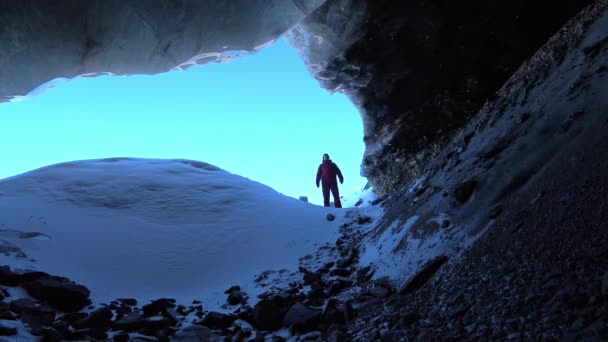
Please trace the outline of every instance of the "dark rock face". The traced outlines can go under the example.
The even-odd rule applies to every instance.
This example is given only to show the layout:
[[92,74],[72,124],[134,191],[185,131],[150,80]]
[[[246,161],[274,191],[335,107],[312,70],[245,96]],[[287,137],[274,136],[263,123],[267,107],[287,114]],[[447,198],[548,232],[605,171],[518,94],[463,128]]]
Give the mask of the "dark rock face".
[[392,192],[403,178],[416,172],[418,163],[434,154],[439,143],[455,129],[461,126],[478,111],[486,99],[498,90],[517,68],[537,50],[566,22],[592,0],[558,3],[548,0],[534,1],[516,0],[507,2],[494,0],[481,3],[476,0],[419,2],[413,1],[395,1],[329,0],[289,34],[291,44],[301,50],[313,75],[330,91],[345,91],[361,109],[365,128],[364,139],[367,149],[361,169],[379,193]]

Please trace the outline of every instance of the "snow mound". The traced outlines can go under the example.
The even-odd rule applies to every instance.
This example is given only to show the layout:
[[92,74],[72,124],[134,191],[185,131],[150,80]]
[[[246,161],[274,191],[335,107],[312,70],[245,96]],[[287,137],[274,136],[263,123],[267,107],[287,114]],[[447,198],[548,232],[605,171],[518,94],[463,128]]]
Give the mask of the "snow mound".
[[[20,269],[34,269],[67,277],[90,288],[94,301],[105,301],[128,296],[144,300],[162,297],[175,298],[179,301],[203,300],[209,310],[225,303],[224,290],[232,285],[239,285],[253,297],[264,290],[253,286],[256,274],[271,269],[286,269],[295,271],[298,257],[311,253],[319,246],[334,241],[343,215],[340,210],[319,207],[282,195],[268,187],[202,162],[183,160],[114,158],[63,163],[43,168],[0,181],[0,239],[12,249],[0,256],[2,263]],[[340,219],[330,223],[324,218],[329,211]]]

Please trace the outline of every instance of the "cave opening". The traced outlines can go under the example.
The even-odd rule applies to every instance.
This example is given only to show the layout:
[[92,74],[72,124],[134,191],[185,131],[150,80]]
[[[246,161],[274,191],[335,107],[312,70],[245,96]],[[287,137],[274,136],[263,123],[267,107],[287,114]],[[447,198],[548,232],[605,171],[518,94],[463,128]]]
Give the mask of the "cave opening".
[[223,63],[210,63],[185,70],[153,75],[80,77],[48,89],[25,100],[1,104],[0,144],[4,147],[0,179],[23,173],[41,167],[66,161],[115,157],[174,158],[200,160],[267,185],[290,197],[307,196],[311,203],[322,204],[321,192],[315,187],[314,178],[323,153],[328,153],[340,167],[345,177],[341,192],[347,203],[366,183],[366,179],[360,176],[360,164],[364,150],[362,121],[357,109],[347,97],[340,93],[330,94],[312,77],[298,54],[282,39],[254,54]]

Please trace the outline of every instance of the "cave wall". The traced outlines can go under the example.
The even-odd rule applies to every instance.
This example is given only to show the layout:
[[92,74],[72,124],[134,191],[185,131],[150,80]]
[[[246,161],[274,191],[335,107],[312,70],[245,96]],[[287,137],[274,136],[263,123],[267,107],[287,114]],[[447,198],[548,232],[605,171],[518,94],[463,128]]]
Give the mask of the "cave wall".
[[0,102],[29,93],[37,87],[56,78],[107,73],[118,74],[153,74],[239,56],[233,51],[255,51],[287,31],[288,40],[303,56],[312,74],[327,90],[344,92],[359,107],[364,125],[365,155],[360,169],[379,194],[391,193],[419,169],[422,164],[438,151],[456,130],[464,125],[507,80],[521,64],[570,18],[592,1],[561,2],[512,0],[507,2],[495,0],[483,2],[468,0],[458,2],[443,0],[398,1],[384,0],[245,0],[223,1],[168,0],[156,1],[116,0],[5,0],[0,3],[0,45]]
[[152,74],[232,57],[231,51],[254,51],[275,39],[322,4],[325,0],[241,0],[219,1],[175,0],[149,1],[127,0],[4,0],[0,2],[0,46],[0,102],[25,95],[37,87],[56,78],[72,78],[79,75],[109,73],[120,75],[131,74]]
[[[290,31],[289,38],[292,45],[301,50],[312,74],[330,91],[343,91],[359,106],[365,128],[364,137],[366,152],[362,164],[362,174],[368,178],[377,192],[381,194],[393,192],[407,177],[417,173],[421,164],[436,153],[454,131],[465,124],[508,79],[520,65],[544,44],[564,23],[592,1],[558,2],[543,0],[531,2],[522,0],[504,1],[390,1],[330,0]],[[358,26],[356,30],[348,29],[348,18]]]

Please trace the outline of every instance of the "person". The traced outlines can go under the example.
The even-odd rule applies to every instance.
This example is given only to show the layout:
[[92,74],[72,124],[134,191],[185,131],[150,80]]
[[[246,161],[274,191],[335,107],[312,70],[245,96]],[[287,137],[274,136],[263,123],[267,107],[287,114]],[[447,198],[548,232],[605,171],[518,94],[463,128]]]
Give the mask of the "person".
[[338,185],[336,179],[336,175],[339,179],[341,185],[343,182],[343,176],[337,165],[332,161],[326,152],[323,156],[323,160],[317,171],[316,182],[317,188],[319,188],[319,183],[322,182],[322,190],[324,201],[324,207],[330,207],[330,198],[329,194],[331,190],[334,200],[335,208],[341,208],[341,201],[340,201]]

